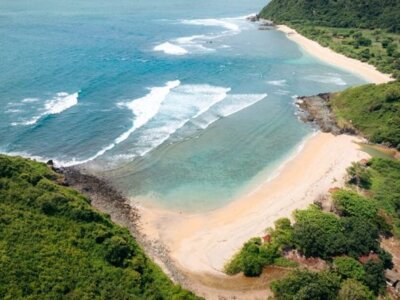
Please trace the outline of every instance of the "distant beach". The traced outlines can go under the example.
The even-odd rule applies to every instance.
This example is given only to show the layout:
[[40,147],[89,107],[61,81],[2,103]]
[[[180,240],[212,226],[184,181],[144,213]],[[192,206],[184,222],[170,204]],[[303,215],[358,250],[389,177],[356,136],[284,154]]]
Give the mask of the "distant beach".
[[372,83],[380,84],[389,82],[395,80],[388,74],[384,74],[379,71],[373,66],[355,59],[350,58],[335,52],[329,48],[321,46],[320,44],[303,36],[293,29],[285,25],[278,25],[276,28],[280,31],[285,33],[289,39],[297,43],[304,50],[320,60],[344,70],[348,71],[359,76]]

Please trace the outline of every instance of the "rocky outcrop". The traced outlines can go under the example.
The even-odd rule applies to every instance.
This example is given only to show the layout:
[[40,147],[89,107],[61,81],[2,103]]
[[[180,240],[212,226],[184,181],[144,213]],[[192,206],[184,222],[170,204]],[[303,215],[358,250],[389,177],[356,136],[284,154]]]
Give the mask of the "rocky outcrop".
[[330,105],[331,93],[322,93],[314,96],[308,96],[298,97],[296,103],[300,110],[300,119],[305,122],[311,122],[318,126],[322,132],[329,132],[335,135],[343,134],[344,133],[351,134],[355,134],[354,130],[347,128],[342,128],[337,124],[335,116],[332,111]]

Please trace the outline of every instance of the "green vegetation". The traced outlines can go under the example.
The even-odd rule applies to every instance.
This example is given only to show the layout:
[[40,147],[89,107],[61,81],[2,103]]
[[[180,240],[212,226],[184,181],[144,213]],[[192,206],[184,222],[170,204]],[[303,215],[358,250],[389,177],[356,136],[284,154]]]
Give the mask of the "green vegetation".
[[0,155],[0,252],[0,299],[196,299],[196,297],[172,283],[155,264],[149,260],[127,230],[112,223],[109,217],[91,208],[88,199],[74,190],[57,184],[59,176],[43,164],[20,158]]
[[311,39],[316,41],[322,45],[347,56],[370,64],[376,66],[378,70],[388,74],[393,74],[395,78],[400,78],[400,34],[389,33],[381,30],[356,29],[324,27],[299,24],[289,24],[293,27],[301,34]]
[[333,259],[333,263],[334,269],[342,278],[347,279],[353,279],[361,281],[365,276],[366,274],[362,264],[353,258],[344,256],[340,257],[337,257]]
[[379,1],[381,0],[357,1],[351,0],[329,1],[315,0],[311,1],[299,0],[273,0],[260,13],[261,17],[289,25],[305,36],[316,41],[322,45],[350,57],[372,64],[384,73],[393,74],[395,78],[400,78],[400,17],[400,2],[395,0]]
[[358,281],[352,279],[348,279],[342,283],[337,298],[340,300],[370,300],[375,299],[375,297],[371,291],[364,285]]
[[340,288],[340,277],[331,272],[312,272],[305,270],[296,270],[283,279],[275,281],[271,284],[271,288],[274,293],[276,300],[298,299],[311,299],[315,300],[322,299],[330,300],[337,299],[336,295],[337,295]]
[[369,198],[377,207],[380,220],[377,219],[377,223],[380,224],[385,220],[390,223],[393,228],[383,227],[381,224],[381,232],[386,232],[392,230],[395,236],[400,237],[400,165],[400,161],[396,160],[389,160],[377,158],[373,158],[364,166],[359,166],[359,168],[363,168],[370,174],[369,177],[370,185],[365,191],[370,196]]
[[400,32],[400,21],[398,17],[400,14],[400,2],[396,0],[338,0],[334,1],[320,0],[273,0],[261,11],[261,17],[273,20],[277,22],[292,22],[334,27],[357,28],[373,29],[384,28],[391,32]]
[[[384,275],[384,271],[393,267],[392,256],[380,247],[380,236],[398,235],[400,228],[400,161],[375,158],[365,164],[355,163],[348,169],[348,178],[349,188],[336,191],[332,196],[333,200],[334,212],[326,212],[316,205],[311,205],[308,209],[294,211],[294,224],[288,219],[280,219],[275,224],[275,229],[267,229],[271,239],[268,243],[262,244],[260,239],[253,239],[239,252],[228,266],[233,267],[247,261],[259,261],[257,272],[250,274],[254,276],[262,272],[262,267],[271,264],[279,265],[278,261],[282,261],[290,266],[291,261],[285,258],[285,252],[289,250],[296,250],[307,257],[318,257],[323,259],[328,263],[328,267],[325,271],[318,273],[302,270],[296,270],[284,278],[273,283],[271,287],[277,299],[375,299],[375,295],[384,293],[386,285]],[[274,249],[273,254],[268,261],[260,261],[262,251],[248,251],[255,242],[260,249]],[[245,270],[244,264],[235,269],[235,273]]]
[[247,242],[239,252],[228,263],[225,267],[225,272],[230,275],[232,275],[243,272],[245,276],[259,276],[266,266],[272,265],[289,268],[297,267],[297,263],[289,260],[282,256],[283,251],[294,246],[292,241],[293,229],[289,219],[283,218],[275,221],[275,229],[270,228],[267,230],[272,241],[263,243],[261,238],[254,238]]
[[400,149],[400,81],[396,81],[387,84],[377,85],[372,84],[348,89],[342,92],[335,94],[330,101],[331,107],[337,119],[338,125],[344,128],[353,128],[360,132],[372,142],[377,143],[384,143]]
[[274,264],[275,260],[279,258],[280,256],[278,248],[275,244],[263,244],[260,238],[253,238],[244,245],[240,252],[236,254],[233,258],[227,265],[225,269],[227,274],[232,275],[242,272],[247,276],[259,276],[262,272],[264,267],[270,265]]

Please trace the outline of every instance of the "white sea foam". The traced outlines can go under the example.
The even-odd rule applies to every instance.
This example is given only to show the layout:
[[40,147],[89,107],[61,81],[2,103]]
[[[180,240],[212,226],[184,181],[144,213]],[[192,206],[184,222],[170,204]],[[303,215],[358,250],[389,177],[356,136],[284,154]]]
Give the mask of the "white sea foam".
[[37,98],[26,98],[21,101],[24,103],[31,103],[39,101],[39,99]]
[[134,156],[143,156],[165,142],[175,133],[184,126],[191,120],[199,116],[204,113],[217,103],[225,99],[230,88],[219,87],[208,85],[182,85],[171,93],[163,104],[157,116],[154,120],[154,124],[143,130],[139,135],[138,139],[135,143]]
[[155,87],[151,88],[149,93],[145,96],[141,98],[125,103],[119,105],[124,106],[130,109],[135,116],[132,126],[130,129],[121,135],[115,140],[115,144],[119,144],[128,138],[132,132],[144,125],[157,114],[161,106],[161,104],[165,99],[172,89],[177,88],[180,84],[180,80],[170,81],[163,87]]
[[229,30],[234,31],[240,31],[240,27],[236,24],[232,22],[227,21],[230,20],[234,20],[234,18],[229,19],[227,18],[225,19],[203,19],[183,20],[181,22],[182,24],[191,25],[203,26],[222,27]]
[[156,51],[162,51],[167,54],[174,55],[183,55],[191,53],[196,53],[213,52],[215,49],[205,46],[212,43],[209,41],[226,36],[233,35],[240,33],[245,17],[240,17],[238,18],[208,19],[180,20],[181,24],[198,26],[217,27],[223,28],[224,30],[218,33],[214,32],[209,34],[195,35],[176,38],[156,46],[153,50]]
[[[26,126],[35,124],[43,117],[49,115],[55,114],[59,114],[68,109],[74,106],[78,103],[78,93],[69,94],[64,92],[60,92],[55,95],[54,98],[45,101],[43,107],[37,109],[37,115],[32,117],[28,119],[19,120],[11,123],[12,126],[22,125]],[[36,98],[26,98],[20,102],[26,105],[40,100]]]
[[223,102],[219,103],[211,109],[197,118],[191,122],[200,128],[205,129],[218,120],[224,117],[228,117],[253,105],[267,97],[267,94],[236,94],[232,95],[229,95]]
[[177,45],[173,44],[169,42],[164,42],[166,43],[163,43],[154,47],[153,50],[156,51],[164,52],[165,54],[174,55],[184,55],[188,53],[189,52],[185,49]]
[[78,93],[70,94],[64,92],[60,92],[52,99],[45,102],[45,112],[41,115],[58,114],[74,106],[78,103]]
[[166,98],[172,89],[177,88],[180,84],[180,80],[166,82],[164,87],[155,87],[149,88],[150,92],[146,95],[144,97],[125,102],[121,102],[116,105],[121,108],[127,108],[131,110],[134,117],[131,127],[115,139],[114,142],[104,147],[95,154],[87,159],[81,160],[72,159],[71,161],[66,162],[62,162],[62,165],[69,166],[83,164],[91,161],[103,155],[108,151],[112,149],[117,145],[129,138],[132,133],[143,126],[153,118],[158,112],[161,106],[161,104]]
[[268,84],[276,86],[280,86],[281,87],[286,85],[286,80],[270,80],[272,81],[267,81]]
[[19,113],[23,111],[20,109],[8,109],[4,112],[9,113]]
[[306,76],[305,79],[311,81],[319,82],[322,83],[333,84],[341,86],[344,86],[348,84],[341,78],[339,74],[331,73],[329,73],[325,75],[314,75]]
[[268,94],[243,94],[239,95],[232,95],[231,98],[231,103],[224,105],[220,108],[217,111],[218,114],[223,117],[227,117],[240,111],[248,107],[253,105],[268,96],[266,95]]
[[280,89],[276,90],[278,91],[274,91],[274,94],[279,95],[289,95],[290,93],[291,92],[286,90]]

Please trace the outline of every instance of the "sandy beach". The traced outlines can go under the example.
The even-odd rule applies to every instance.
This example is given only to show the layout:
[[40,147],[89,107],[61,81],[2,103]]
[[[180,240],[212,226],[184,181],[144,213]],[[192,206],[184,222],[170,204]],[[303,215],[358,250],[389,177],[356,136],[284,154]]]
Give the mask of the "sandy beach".
[[207,273],[222,276],[223,265],[250,237],[261,236],[266,228],[272,225],[275,220],[281,217],[291,217],[293,210],[304,208],[324,194],[332,187],[342,186],[344,182],[343,178],[346,169],[351,163],[369,157],[366,153],[359,151],[359,145],[355,142],[360,142],[359,138],[346,135],[335,136],[327,133],[318,133],[307,141],[301,152],[283,166],[278,176],[258,187],[255,191],[232,202],[228,205],[212,212],[200,214],[191,214],[161,210],[154,207],[140,207],[143,230],[149,239],[161,241],[170,251],[170,256],[181,269],[195,273]]
[[[224,287],[211,287],[205,283],[196,284],[196,278],[212,278],[228,282],[232,279],[223,274],[223,269],[225,264],[241,247],[251,237],[262,236],[266,228],[272,226],[275,220],[281,217],[291,217],[294,210],[305,208],[323,195],[327,195],[330,188],[344,186],[344,177],[347,169],[353,162],[370,157],[367,153],[361,151],[358,143],[363,142],[360,138],[347,135],[335,136],[331,134],[318,132],[306,141],[301,151],[282,166],[277,176],[265,182],[250,193],[236,199],[226,206],[211,212],[194,214],[171,211],[149,206],[139,206],[142,230],[148,240],[160,242],[168,251],[168,256],[177,268],[185,274],[190,274],[195,284],[190,286],[196,293],[209,299],[217,299]],[[380,73],[372,66],[336,53],[302,36],[287,26],[278,26],[278,30],[283,31],[292,40],[298,44],[306,51],[322,61],[356,74],[376,84],[392,81],[389,75]],[[249,293],[241,291],[240,299],[263,299],[267,290],[258,288]],[[230,288],[226,288],[225,296],[238,296]],[[155,254],[154,259],[163,265]]]
[[380,84],[395,80],[390,75],[381,73],[373,66],[363,62],[345,56],[335,52],[329,48],[322,46],[316,42],[305,37],[298,33],[293,29],[285,25],[278,25],[277,29],[285,33],[289,39],[295,42],[305,51],[309,53],[313,56],[324,62],[335,66],[339,68],[350,72],[359,76],[372,83]]

